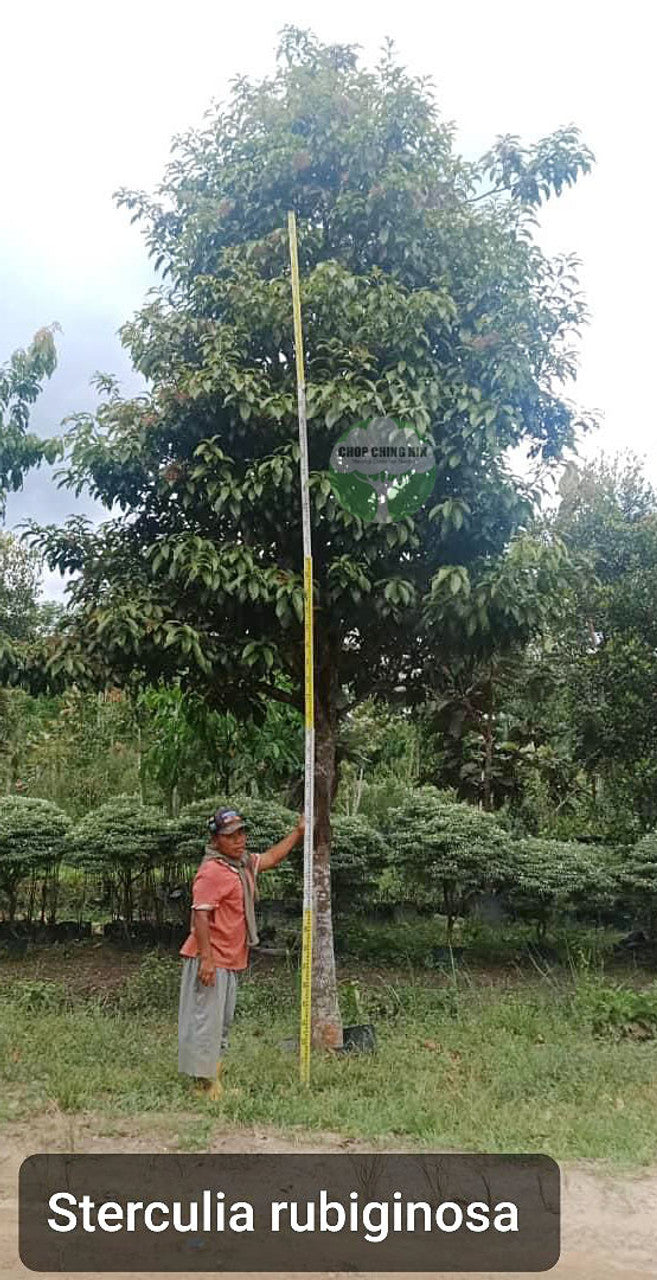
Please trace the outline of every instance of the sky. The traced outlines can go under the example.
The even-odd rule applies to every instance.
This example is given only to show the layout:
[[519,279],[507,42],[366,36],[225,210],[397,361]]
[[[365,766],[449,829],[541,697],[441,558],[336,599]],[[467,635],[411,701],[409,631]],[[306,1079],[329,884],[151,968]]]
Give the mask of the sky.
[[[310,28],[324,41],[360,44],[364,63],[373,63],[385,38],[394,39],[400,59],[412,72],[433,78],[442,115],[456,124],[456,147],[471,159],[485,152],[498,134],[515,133],[527,144],[566,124],[576,123],[596,157],[595,172],[543,208],[539,241],[549,253],[576,253],[591,319],[580,346],[580,374],[567,396],[601,415],[602,427],[582,443],[581,455],[630,449],[645,457],[647,472],[657,484],[656,416],[648,382],[655,340],[654,305],[657,281],[652,212],[656,193],[653,154],[654,78],[650,6],[635,0],[619,5],[559,0],[540,6],[508,0],[471,0],[465,7],[380,3],[252,3],[231,7],[199,0],[174,5],[165,0],[119,0],[110,7],[72,0],[26,5],[6,0],[3,9],[3,71],[0,80],[0,134],[4,187],[0,205],[0,365],[41,326],[57,320],[58,369],[34,409],[33,427],[44,434],[58,433],[64,415],[93,409],[96,397],[88,382],[96,369],[116,374],[128,395],[140,385],[119,342],[117,328],[137,311],[155,280],[140,231],[111,199],[117,187],[153,189],[162,177],[174,135],[198,124],[211,101],[228,97],[230,79],[239,73],[259,77],[272,71],[278,32],[287,23]],[[9,498],[6,524],[11,527],[28,517],[58,523],[76,509],[101,515],[90,501],[78,504],[44,471],[30,475],[22,493]],[[62,584],[51,574],[45,581],[46,595],[59,596]]]

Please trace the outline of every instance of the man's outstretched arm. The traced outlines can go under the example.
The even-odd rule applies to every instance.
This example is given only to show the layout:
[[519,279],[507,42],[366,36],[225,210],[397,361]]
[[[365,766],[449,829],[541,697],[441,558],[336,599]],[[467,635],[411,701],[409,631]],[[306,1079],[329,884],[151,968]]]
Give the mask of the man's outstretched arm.
[[297,825],[291,833],[278,843],[267,850],[260,858],[258,868],[259,872],[274,868],[288,856],[294,846],[303,838],[305,830],[305,818],[301,813]]

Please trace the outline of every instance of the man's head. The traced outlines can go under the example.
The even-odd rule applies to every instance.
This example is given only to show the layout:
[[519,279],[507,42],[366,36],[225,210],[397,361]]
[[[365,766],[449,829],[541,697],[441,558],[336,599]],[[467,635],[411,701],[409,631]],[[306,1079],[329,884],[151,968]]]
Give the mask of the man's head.
[[217,810],[208,823],[211,839],[210,843],[213,847],[226,856],[240,860],[246,848],[246,822],[240,813],[234,809],[224,807]]

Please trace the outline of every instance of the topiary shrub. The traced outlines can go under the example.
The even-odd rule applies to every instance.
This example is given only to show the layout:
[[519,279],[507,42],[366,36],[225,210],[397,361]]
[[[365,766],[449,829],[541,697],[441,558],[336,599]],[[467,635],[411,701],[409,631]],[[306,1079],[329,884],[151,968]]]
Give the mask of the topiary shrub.
[[386,844],[382,837],[363,817],[337,815],[332,818],[331,881],[332,904],[337,915],[354,911],[365,912],[374,905],[381,876],[388,860]]
[[619,876],[620,887],[622,894],[636,914],[637,920],[645,927],[649,941],[653,944],[657,944],[657,829],[645,835],[626,855]]
[[174,849],[174,835],[171,823],[160,809],[143,805],[137,797],[120,796],[89,812],[73,830],[70,843],[72,861],[101,877],[109,886],[116,910],[127,925],[132,924],[137,900],[142,914],[160,918],[162,897],[158,890],[158,883],[172,860]]
[[52,889],[50,920],[54,920],[56,909],[56,888],[60,863],[66,850],[66,844],[71,825],[70,820],[55,804],[45,800],[14,796],[0,797],[0,890],[9,920],[13,922],[16,914],[19,889],[26,880],[31,879],[33,888],[32,900],[40,878],[42,893],[42,916],[45,908],[46,894],[49,885]]
[[564,912],[605,902],[612,904],[617,889],[613,869],[607,855],[608,851],[588,845],[529,837],[524,837],[514,842],[512,878],[507,893],[507,900],[516,917],[536,923],[539,938],[543,937],[548,927]]
[[406,899],[419,905],[432,904],[447,917],[447,931],[450,941],[456,917],[466,914],[473,899],[478,893],[495,890],[508,883],[512,861],[512,843],[509,835],[494,817],[466,804],[451,802],[433,787],[418,788],[406,804],[390,811],[386,819],[384,834],[388,845],[392,871]]

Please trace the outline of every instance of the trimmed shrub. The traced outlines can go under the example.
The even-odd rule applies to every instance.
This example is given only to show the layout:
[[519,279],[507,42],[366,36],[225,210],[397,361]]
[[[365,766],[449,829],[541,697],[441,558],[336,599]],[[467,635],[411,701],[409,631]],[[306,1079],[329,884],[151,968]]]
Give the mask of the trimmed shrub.
[[514,842],[512,875],[507,894],[507,901],[516,916],[536,924],[539,937],[543,937],[547,929],[564,912],[613,902],[617,889],[616,881],[607,850],[601,850],[594,846],[529,837]]
[[172,824],[160,809],[142,805],[138,798],[121,796],[88,813],[74,829],[71,836],[71,861],[88,869],[108,885],[116,911],[127,925],[132,924],[137,904],[141,915],[154,915],[159,921],[162,914],[162,895],[157,888],[172,860],[174,849]]
[[350,817],[337,815],[332,818],[331,884],[332,904],[337,915],[345,914],[351,910],[361,912],[372,908],[375,903],[381,876],[388,860],[387,847],[380,834],[363,818],[356,816]]
[[650,943],[657,943],[657,829],[645,835],[626,856],[619,875],[621,892],[636,913],[637,920],[645,927]]
[[507,832],[494,817],[466,804],[448,801],[434,787],[419,788],[408,802],[388,814],[385,829],[391,862],[392,875],[405,899],[420,906],[430,904],[447,917],[447,931],[450,939],[456,917],[466,914],[473,899],[478,893],[495,890],[508,883],[512,861],[512,842]]
[[47,889],[52,888],[50,920],[54,920],[56,909],[56,887],[60,863],[65,852],[67,838],[71,826],[70,819],[54,804],[45,800],[14,796],[0,797],[0,893],[5,904],[9,920],[13,921],[16,913],[19,889],[30,878],[33,889],[28,917],[32,915],[33,900],[40,880],[42,909],[43,916]]

